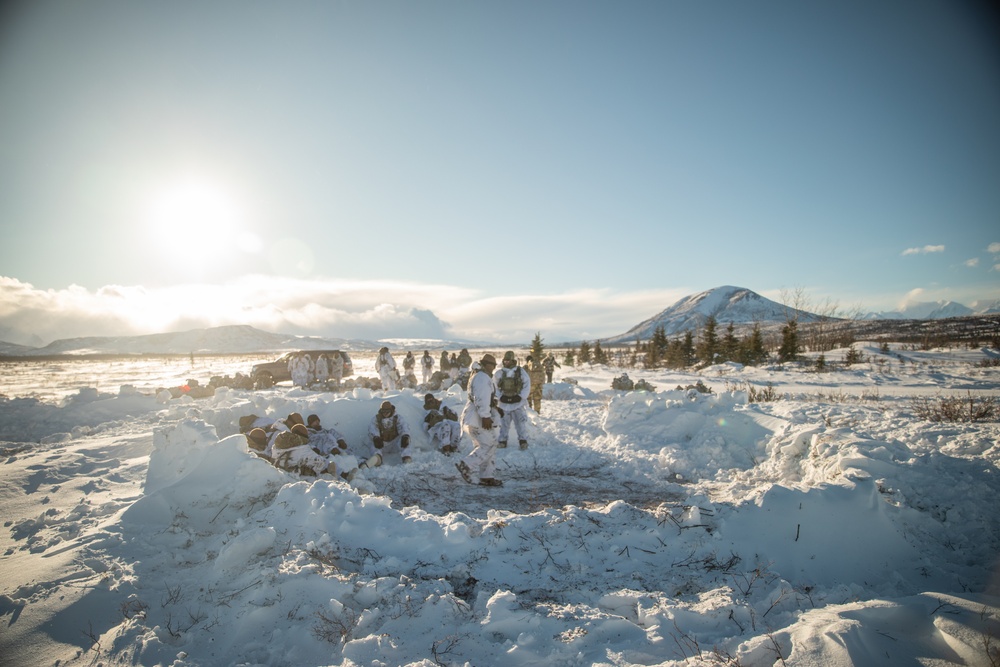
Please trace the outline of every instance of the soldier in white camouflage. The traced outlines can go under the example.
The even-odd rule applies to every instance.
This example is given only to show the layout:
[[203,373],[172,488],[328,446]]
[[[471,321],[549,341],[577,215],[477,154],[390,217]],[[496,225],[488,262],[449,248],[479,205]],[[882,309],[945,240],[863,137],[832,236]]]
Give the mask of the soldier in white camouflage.
[[519,439],[519,445],[522,450],[528,447],[527,433],[528,419],[526,410],[531,389],[531,380],[527,371],[518,365],[516,357],[513,351],[507,351],[504,355],[501,368],[494,373],[494,383],[497,389],[499,407],[503,414],[500,426],[498,448],[506,448],[511,422],[515,426]]

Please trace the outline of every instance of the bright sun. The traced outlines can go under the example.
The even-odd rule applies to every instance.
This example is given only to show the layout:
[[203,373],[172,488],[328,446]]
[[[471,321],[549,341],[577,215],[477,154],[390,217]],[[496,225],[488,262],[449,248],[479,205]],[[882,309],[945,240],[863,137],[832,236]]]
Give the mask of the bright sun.
[[230,255],[237,249],[246,249],[246,235],[242,228],[242,214],[233,198],[223,189],[207,181],[189,179],[165,188],[152,198],[148,211],[148,221],[153,239],[160,253],[175,263],[192,269],[212,259]]

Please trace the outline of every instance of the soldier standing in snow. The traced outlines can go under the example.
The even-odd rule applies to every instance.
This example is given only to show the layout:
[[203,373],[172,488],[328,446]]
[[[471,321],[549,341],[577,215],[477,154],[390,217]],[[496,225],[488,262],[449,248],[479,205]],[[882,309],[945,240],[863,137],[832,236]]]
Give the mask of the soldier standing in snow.
[[335,388],[339,389],[343,377],[344,369],[344,361],[343,357],[339,351],[335,351],[330,360],[330,378]]
[[536,361],[530,355],[526,357],[526,363],[525,368],[527,369],[530,381],[530,390],[528,400],[530,405],[535,412],[540,414],[543,387],[545,380],[545,371],[541,363]]
[[449,377],[450,379],[450,365],[448,353],[447,351],[442,351],[440,362],[439,369],[442,374],[442,381],[441,388],[444,389],[450,386]]
[[431,380],[433,373],[434,362],[433,357],[430,356],[428,351],[425,350],[421,359],[422,377],[423,384],[427,385]]
[[546,378],[546,382],[550,383],[552,382],[554,367],[557,366],[562,367],[556,360],[552,353],[548,353],[541,362],[545,372]]
[[406,386],[415,387],[417,383],[415,372],[415,368],[416,360],[411,351],[407,351],[406,355],[403,360],[404,376]]
[[308,357],[304,354],[296,354],[289,360],[288,369],[293,385],[303,387],[307,386],[309,381],[310,366]]
[[375,368],[381,380],[383,390],[396,390],[396,378],[397,372],[396,367],[396,363],[388,348],[389,347],[382,347],[376,360],[375,364]]
[[316,360],[315,365],[315,379],[317,383],[324,384],[329,380],[330,374],[330,367],[329,360],[326,354],[322,353]]
[[498,448],[506,448],[507,440],[511,422],[515,425],[519,438],[519,445],[522,450],[528,448],[527,433],[527,426],[528,420],[526,412],[531,385],[530,377],[526,371],[517,364],[516,357],[512,351],[507,351],[504,355],[502,363],[503,367],[496,372],[493,379],[499,395],[500,408],[503,414],[500,426]]
[[496,397],[492,374],[496,366],[495,358],[490,354],[485,354],[480,361],[472,365],[473,374],[469,382],[469,400],[463,412],[461,419],[464,432],[468,434],[473,443],[474,449],[455,465],[466,483],[473,483],[472,474],[475,470],[479,477],[479,484],[485,486],[501,486],[503,482],[495,478],[495,457],[497,441],[495,428],[501,417],[496,407]]
[[403,463],[408,463],[412,460],[408,452],[408,447],[410,443],[410,430],[407,422],[396,410],[394,405],[388,401],[384,401],[369,426],[369,435],[372,441],[373,455],[380,452],[388,445],[392,449],[398,449]]

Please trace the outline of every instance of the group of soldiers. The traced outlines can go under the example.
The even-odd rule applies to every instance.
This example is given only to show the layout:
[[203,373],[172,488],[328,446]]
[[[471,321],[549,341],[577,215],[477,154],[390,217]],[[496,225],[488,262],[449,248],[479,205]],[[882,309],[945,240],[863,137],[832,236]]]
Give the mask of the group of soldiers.
[[[512,431],[516,431],[518,446],[523,450],[528,448],[528,407],[540,414],[543,384],[551,380],[553,368],[558,365],[551,354],[539,361],[528,355],[522,367],[513,351],[504,352],[499,370],[494,355],[486,354],[476,363],[464,348],[459,355],[442,353],[441,360],[458,379],[465,370],[467,374],[468,400],[461,415],[430,393],[425,394],[423,427],[436,449],[447,455],[458,452],[462,435],[469,435],[473,449],[455,465],[464,481],[490,487],[502,486],[502,481],[495,477],[495,450],[506,448]],[[409,424],[390,401],[385,400],[369,424],[364,451],[351,451],[343,435],[334,429],[323,428],[317,415],[311,415],[304,421],[299,413],[292,413],[284,420],[262,418],[252,415],[240,419],[241,432],[245,432],[250,449],[279,468],[313,476],[326,473],[352,480],[360,469],[382,465],[384,451],[395,451],[404,465],[412,460],[409,454],[411,435]],[[382,347],[375,362],[384,390],[395,390],[400,379],[394,359],[387,347]],[[426,350],[421,361],[425,385],[433,374],[434,360]],[[407,377],[414,376],[416,359],[409,351],[402,363]],[[321,367],[322,354],[315,366]]]
[[[433,385],[443,390],[457,383],[465,386],[472,362],[472,358],[468,350],[464,348],[458,353],[442,351],[439,363],[440,370],[435,373],[435,360],[426,349],[419,360],[422,378],[420,384],[426,387]],[[418,387],[416,371],[418,360],[411,351],[407,351],[402,361],[402,376],[400,373],[395,359],[387,347],[381,347],[375,362],[375,369],[381,381],[383,390],[394,390],[404,387]]]
[[321,354],[314,361],[310,355],[303,353],[295,355],[288,360],[288,369],[293,385],[303,387],[308,387],[316,383],[330,386],[334,388],[339,388],[344,375],[344,361],[340,352],[335,352],[331,355]]

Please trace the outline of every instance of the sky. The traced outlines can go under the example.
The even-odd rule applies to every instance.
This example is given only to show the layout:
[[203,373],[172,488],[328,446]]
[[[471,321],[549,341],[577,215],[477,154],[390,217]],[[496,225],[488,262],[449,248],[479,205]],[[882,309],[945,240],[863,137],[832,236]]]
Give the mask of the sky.
[[156,332],[234,323],[315,335],[527,339],[539,331],[549,342],[616,335],[691,294],[723,285],[743,286],[774,299],[792,289],[845,309],[892,310],[911,300],[972,303],[1000,298],[1000,34],[997,11],[988,3],[928,1],[594,2],[96,2],[7,2],[0,13],[0,340],[41,344],[62,337]]

